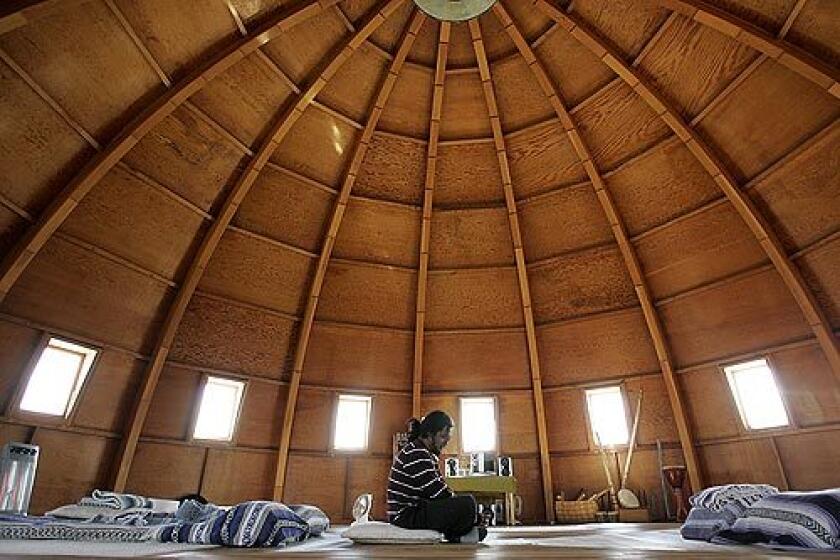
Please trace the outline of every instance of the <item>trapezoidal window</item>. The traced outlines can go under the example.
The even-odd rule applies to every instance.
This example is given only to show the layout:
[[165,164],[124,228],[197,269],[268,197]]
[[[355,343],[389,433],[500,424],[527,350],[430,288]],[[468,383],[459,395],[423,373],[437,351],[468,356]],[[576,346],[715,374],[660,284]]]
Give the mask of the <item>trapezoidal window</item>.
[[18,406],[21,411],[56,416],[69,417],[86,378],[96,358],[97,350],[54,337],[49,340],[30,376]]
[[625,405],[620,385],[586,390],[586,398],[588,415],[593,437],[596,445],[605,446],[627,445],[629,438]]
[[748,429],[756,430],[789,426],[789,418],[773,374],[765,358],[724,367],[726,376],[744,426]]
[[497,430],[495,397],[461,397],[460,402],[460,428],[462,449],[463,453],[484,452],[492,452],[496,450],[496,436]]
[[343,451],[359,451],[367,449],[371,414],[372,400],[370,396],[352,395],[339,395],[335,420],[333,449]]
[[235,430],[245,386],[244,382],[230,379],[208,376],[204,385],[199,409],[193,433],[193,439],[224,441],[231,441]]

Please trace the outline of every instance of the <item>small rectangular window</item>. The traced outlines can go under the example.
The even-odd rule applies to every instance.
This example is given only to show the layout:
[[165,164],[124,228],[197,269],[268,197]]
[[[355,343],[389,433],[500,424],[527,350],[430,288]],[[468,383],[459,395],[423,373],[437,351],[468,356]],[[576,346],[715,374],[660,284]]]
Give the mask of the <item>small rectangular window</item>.
[[620,385],[586,390],[587,408],[594,441],[603,446],[627,445],[629,438],[625,405]]
[[244,382],[218,377],[207,377],[203,390],[199,409],[193,434],[193,439],[225,441],[230,441],[233,437],[244,389]]
[[766,359],[759,359],[730,366],[723,368],[742,420],[747,429],[754,430],[789,426],[789,419],[780,392]]
[[68,417],[72,410],[81,389],[97,355],[96,350],[57,338],[50,338],[30,376],[19,405],[20,410],[48,415]]
[[465,397],[460,399],[460,428],[462,448],[463,453],[484,452],[492,452],[496,450],[496,435],[497,431],[495,397]]
[[334,440],[334,449],[346,451],[357,451],[366,449],[368,445],[368,437],[370,421],[372,399],[368,396],[352,395],[339,395],[338,404],[335,421]]

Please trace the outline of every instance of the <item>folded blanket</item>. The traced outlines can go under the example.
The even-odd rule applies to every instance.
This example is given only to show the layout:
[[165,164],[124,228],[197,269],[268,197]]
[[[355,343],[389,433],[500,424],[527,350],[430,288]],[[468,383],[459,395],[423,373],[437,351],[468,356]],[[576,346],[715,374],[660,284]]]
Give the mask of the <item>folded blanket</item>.
[[684,539],[710,541],[722,531],[731,527],[732,523],[730,523],[727,516],[720,512],[698,507],[693,507],[680,530],[681,535]]
[[150,528],[113,525],[107,525],[84,522],[76,522],[36,516],[12,516],[0,515],[0,539],[30,540],[35,539],[56,539],[80,542],[142,542],[150,540],[154,535]]
[[151,499],[147,497],[131,494],[118,493],[94,489],[90,497],[84,497],[79,502],[79,506],[90,506],[103,507],[120,510],[120,509],[139,508],[152,508],[153,504]]
[[761,484],[733,484],[706,488],[689,499],[692,506],[710,510],[721,514],[727,519],[729,526],[737,519],[743,516],[747,508],[751,506],[766,496],[778,494],[779,490],[773,486]]

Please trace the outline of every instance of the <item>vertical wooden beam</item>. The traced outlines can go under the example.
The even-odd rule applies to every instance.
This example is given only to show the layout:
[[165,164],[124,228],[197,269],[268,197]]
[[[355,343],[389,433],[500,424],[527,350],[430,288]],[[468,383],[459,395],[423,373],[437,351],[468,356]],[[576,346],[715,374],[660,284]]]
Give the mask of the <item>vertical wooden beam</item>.
[[500,169],[520,290],[525,326],[536,420],[546,518],[551,523],[554,519],[553,489],[543,393],[541,379],[541,373],[527,270],[523,246],[504,135],[501,125],[492,78],[483,42],[480,26],[476,18],[468,23],[477,60]]
[[800,272],[785,252],[775,232],[749,196],[741,190],[733,175],[701,136],[688,125],[667,99],[636,70],[627,64],[619,54],[603,41],[576,15],[564,13],[547,0],[537,0],[540,8],[550,17],[565,27],[576,38],[620,76],[673,131],[694,155],[707,172],[715,181],[756,238],[802,311],[805,318],[815,335],[831,367],[836,379],[840,384],[840,343],[833,333],[830,324]]
[[403,33],[397,52],[380,87],[364,128],[355,146],[353,155],[334,206],[327,231],[323,242],[315,274],[309,289],[306,307],[297,342],[292,375],[289,386],[279,447],[274,490],[274,499],[282,502],[284,493],[289,450],[301,378],[310,336],[321,291],[331,255],[350,195],[360,168],[368,149],[374,132],[408,54],[425,19],[423,13],[415,9],[413,14]]
[[614,200],[593,159],[589,149],[561,96],[545,69],[502,4],[498,2],[494,7],[495,13],[530,68],[540,86],[561,122],[568,138],[585,170],[612,231],[637,294],[662,372],[663,379],[675,420],[692,487],[696,490],[703,488],[701,472],[699,468],[690,428],[675,375],[671,353],[660,319],[653,304],[653,300],[636,253]]
[[383,0],[356,33],[349,36],[326,64],[319,65],[307,86],[281,114],[275,122],[225,200],[219,214],[206,234],[196,255],[190,264],[183,282],[168,313],[145,374],[141,389],[132,410],[129,423],[117,457],[114,486],[117,491],[124,490],[137,444],[161,373],[176,333],[191,298],[206,267],[239,206],[268,160],[311,102],[341,67],[351,56],[362,40],[372,33],[403,0]]
[[434,190],[436,181],[436,163],[444,89],[445,75],[451,26],[451,22],[441,22],[440,26],[431,113],[427,151],[424,195],[421,228],[416,308],[416,319],[412,397],[412,410],[415,417],[421,414],[424,338],[427,282],[429,261],[429,251]]

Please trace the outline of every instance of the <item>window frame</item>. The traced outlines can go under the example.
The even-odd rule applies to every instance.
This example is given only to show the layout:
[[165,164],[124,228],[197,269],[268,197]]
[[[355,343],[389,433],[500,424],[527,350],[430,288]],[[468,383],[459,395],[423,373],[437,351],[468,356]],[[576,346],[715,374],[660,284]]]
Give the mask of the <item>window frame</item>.
[[[189,426],[188,441],[205,446],[235,447],[237,445],[241,418],[243,407],[248,394],[248,390],[250,386],[249,379],[203,372],[197,393],[194,400],[193,410]],[[239,402],[234,417],[234,423],[229,440],[206,438],[199,438],[195,437],[195,432],[206,386],[211,378],[240,383],[243,385]]]
[[[724,384],[728,390],[728,398],[739,420],[738,428],[740,435],[788,433],[800,429],[785,391],[776,374],[773,360],[768,355],[756,355],[719,364],[718,368]],[[788,421],[787,425],[763,428],[752,428],[748,426],[745,415],[742,411],[742,407],[732,388],[727,368],[733,367],[759,360],[764,360],[776,386]]]
[[472,393],[458,395],[457,414],[458,421],[456,424],[458,454],[467,456],[476,451],[466,451],[464,443],[464,423],[462,401],[470,399],[491,399],[493,403],[495,421],[495,425],[494,443],[495,449],[490,451],[479,451],[479,452],[495,454],[497,456],[502,455],[501,446],[501,425],[499,400],[498,395],[491,393]]
[[589,391],[617,387],[619,390],[624,406],[624,418],[628,436],[628,440],[625,444],[602,445],[605,450],[623,450],[629,448],[630,440],[632,436],[632,413],[626,385],[623,381],[618,383],[613,382],[586,386],[581,388],[581,397],[583,401],[583,406],[587,424],[586,429],[587,439],[590,451],[599,451],[598,443],[596,442],[592,420],[589,408],[589,399],[587,393]]
[[[364,455],[371,452],[372,437],[372,431],[374,423],[375,395],[373,394],[358,392],[335,392],[333,399],[332,414],[330,426],[329,441],[329,452],[333,455]],[[365,447],[358,449],[344,449],[336,447],[336,432],[338,413],[338,408],[342,397],[362,398],[367,400],[369,405],[366,434],[365,439]]]

